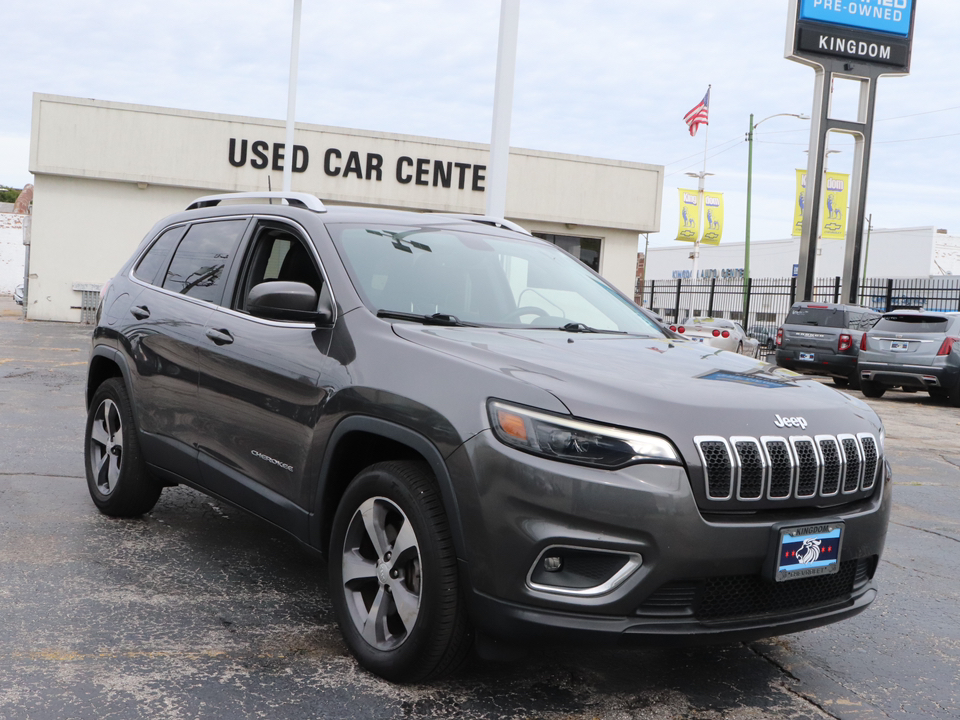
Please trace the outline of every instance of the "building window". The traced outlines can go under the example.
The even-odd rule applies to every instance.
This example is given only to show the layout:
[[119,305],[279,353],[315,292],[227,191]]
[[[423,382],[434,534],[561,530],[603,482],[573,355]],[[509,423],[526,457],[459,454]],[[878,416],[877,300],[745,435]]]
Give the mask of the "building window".
[[539,233],[532,233],[537,237],[548,241],[558,246],[571,254],[593,270],[599,273],[600,265],[601,239]]

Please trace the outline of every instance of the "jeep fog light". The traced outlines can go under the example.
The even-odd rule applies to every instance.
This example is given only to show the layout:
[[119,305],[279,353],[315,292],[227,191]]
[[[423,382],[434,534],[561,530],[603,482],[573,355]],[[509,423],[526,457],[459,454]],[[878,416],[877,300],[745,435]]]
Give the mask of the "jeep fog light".
[[653,462],[669,464],[680,464],[679,454],[667,439],[657,436],[573,419],[510,405],[492,399],[488,404],[488,412],[493,430],[500,441],[515,448],[551,459],[611,469],[642,462]]

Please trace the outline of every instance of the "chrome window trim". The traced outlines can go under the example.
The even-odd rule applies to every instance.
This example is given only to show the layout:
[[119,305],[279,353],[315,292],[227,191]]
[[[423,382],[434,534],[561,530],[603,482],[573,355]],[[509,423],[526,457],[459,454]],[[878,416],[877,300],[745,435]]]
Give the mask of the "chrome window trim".
[[[846,464],[845,457],[837,437],[832,435],[817,435],[813,437],[821,460],[820,497],[834,497],[838,495],[843,485]],[[839,474],[837,486],[837,491],[830,493],[823,493],[823,485],[825,478],[825,462],[820,445],[820,441],[827,441],[832,443],[836,450],[839,462]]]
[[[862,460],[860,489],[865,491],[873,488],[876,484],[876,480],[881,464],[881,455],[879,442],[875,436],[871,433],[857,433],[857,438]],[[866,461],[865,457],[866,453],[863,447],[863,438],[870,438],[874,445],[874,449],[876,456],[874,472],[869,485],[864,466]]]
[[[786,437],[780,436],[760,436],[760,442],[766,455],[766,459],[768,464],[768,478],[766,499],[774,502],[792,500],[796,484],[797,470],[797,461],[790,443]],[[773,442],[782,442],[785,446],[790,462],[790,485],[787,493],[781,497],[774,497],[770,494],[772,490],[773,474],[774,469],[772,461],[770,457],[768,445]]]
[[[738,477],[738,472],[739,466],[736,457],[731,451],[730,445],[727,438],[719,436],[695,436],[694,440],[700,459],[704,477],[704,490],[708,500],[725,501],[732,499],[734,492],[734,484]],[[725,496],[715,496],[710,493],[710,480],[708,466],[706,459],[701,446],[703,442],[719,442],[723,444],[730,462],[731,467],[730,472],[730,492]]]
[[[530,567],[526,577],[526,583],[529,588],[540,592],[577,597],[596,597],[610,593],[622,584],[631,575],[642,566],[643,559],[639,553],[601,548],[557,544],[544,548]],[[588,588],[565,588],[548,585],[544,585],[533,582],[532,577],[534,570],[549,551],[564,549],[622,555],[628,559],[623,567],[604,583]]]
[[[736,489],[735,493],[737,501],[748,502],[753,502],[763,500],[768,483],[769,473],[770,468],[764,451],[759,441],[755,437],[747,436],[730,436],[731,455],[735,459],[736,469],[735,473],[736,483]],[[751,498],[744,498],[741,493],[742,469],[742,464],[737,444],[740,442],[751,443],[757,448],[761,463],[761,486],[759,496]]]
[[862,484],[864,470],[863,453],[860,443],[855,434],[844,433],[836,436],[841,449],[841,456],[844,460],[846,466],[846,452],[843,448],[843,440],[850,439],[854,442],[859,460],[859,464],[857,482],[855,488],[849,491],[845,489],[846,473],[846,467],[845,467],[840,486],[840,493],[843,495],[850,495],[860,491]]
[[[823,474],[823,463],[817,442],[810,436],[790,436],[789,440],[797,465],[795,473],[795,482],[794,495],[795,499],[810,499],[819,495]],[[808,495],[800,495],[799,480],[801,467],[799,454],[796,449],[796,442],[809,442],[813,447],[816,466],[816,478],[813,492]]]

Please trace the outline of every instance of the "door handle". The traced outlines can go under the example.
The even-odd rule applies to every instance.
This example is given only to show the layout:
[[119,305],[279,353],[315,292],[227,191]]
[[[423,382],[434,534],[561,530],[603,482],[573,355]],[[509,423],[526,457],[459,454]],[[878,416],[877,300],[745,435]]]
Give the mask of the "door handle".
[[231,333],[225,329],[220,329],[208,328],[205,333],[208,338],[218,345],[223,345],[232,343],[234,339]]
[[146,319],[150,316],[150,312],[147,306],[135,306],[130,309],[131,314],[136,318],[140,320]]

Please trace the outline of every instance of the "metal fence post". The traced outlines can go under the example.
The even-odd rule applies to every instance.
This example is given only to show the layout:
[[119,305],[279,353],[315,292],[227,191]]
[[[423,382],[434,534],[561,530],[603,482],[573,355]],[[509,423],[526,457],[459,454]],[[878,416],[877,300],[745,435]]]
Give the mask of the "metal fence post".
[[888,278],[887,283],[886,293],[885,308],[884,312],[889,312],[891,309],[893,293],[893,278]]
[[652,279],[650,282],[650,302],[649,307],[652,311],[654,308],[654,294],[655,280]]
[[712,317],[713,315],[714,302],[715,292],[716,278],[711,278],[710,293],[709,297],[707,317]]
[[681,292],[682,278],[677,278],[677,284],[675,301],[674,316],[675,322],[679,324],[680,320],[679,314],[680,306]]
[[795,302],[797,281],[797,277],[792,277],[790,287],[790,308]]
[[841,277],[836,275],[834,286],[834,298],[833,303],[839,303],[841,283]]
[[743,321],[742,325],[745,330],[747,329],[749,322],[749,313],[751,297],[753,278],[746,278],[746,286],[744,296],[745,302],[743,310]]

